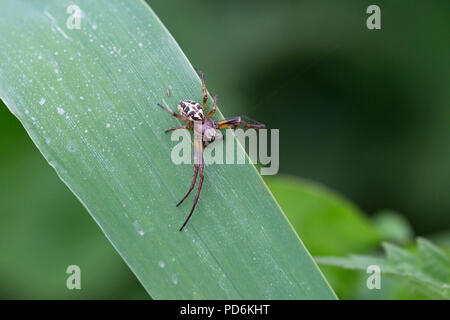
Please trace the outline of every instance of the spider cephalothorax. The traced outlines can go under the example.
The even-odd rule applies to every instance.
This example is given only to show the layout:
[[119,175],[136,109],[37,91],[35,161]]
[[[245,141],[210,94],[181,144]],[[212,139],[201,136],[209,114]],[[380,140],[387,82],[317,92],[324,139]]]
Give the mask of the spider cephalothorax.
[[207,147],[210,142],[224,138],[220,130],[228,128],[234,129],[239,125],[249,128],[262,129],[265,125],[244,116],[241,116],[215,121],[209,118],[215,113],[217,106],[217,97],[214,95],[214,104],[212,110],[205,116],[207,101],[208,97],[205,82],[205,77],[203,72],[199,71],[202,79],[203,97],[203,106],[192,100],[184,100],[179,103],[178,108],[179,114],[176,114],[160,104],[157,105],[173,116],[185,121],[186,125],[181,126],[166,130],[166,133],[174,130],[183,129],[194,130],[196,133],[201,135],[201,140],[194,140],[194,176],[190,188],[186,194],[177,205],[178,206],[185,200],[193,189],[198,175],[200,176],[199,184],[192,208],[180,231],[183,229],[192,215],[198,201],[204,178],[204,168],[203,149]]

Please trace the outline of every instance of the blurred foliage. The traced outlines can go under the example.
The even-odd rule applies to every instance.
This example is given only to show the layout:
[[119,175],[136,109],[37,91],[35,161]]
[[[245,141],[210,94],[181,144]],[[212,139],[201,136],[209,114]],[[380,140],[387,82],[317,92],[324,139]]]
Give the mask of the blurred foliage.
[[361,270],[365,271],[369,266],[374,265],[379,266],[382,275],[390,275],[404,280],[417,291],[422,292],[431,298],[440,299],[450,299],[450,256],[431,242],[423,238],[418,238],[417,243],[417,253],[412,253],[402,248],[390,243],[384,243],[383,246],[386,253],[386,258],[356,255],[351,255],[347,258],[337,257],[321,257],[316,259],[319,263],[325,265],[338,266],[343,268]]
[[395,241],[393,242],[406,244],[411,242],[413,236],[413,232],[409,223],[403,216],[396,212],[391,210],[383,210],[374,214],[373,220],[374,226],[384,240]]
[[361,211],[347,200],[324,187],[316,183],[284,176],[265,178],[270,189],[297,232],[313,255],[341,255],[351,252],[365,252],[370,249],[374,249],[381,239],[378,233]]
[[[376,253],[381,241],[387,240],[407,244],[411,243],[413,233],[408,224],[400,215],[389,210],[382,211],[369,220],[366,215],[345,199],[324,187],[314,183],[287,176],[280,176],[265,179],[274,195],[299,235],[314,256],[322,256],[317,259],[325,275],[340,298],[349,299],[403,299],[448,298],[448,286],[450,286],[450,262],[449,255],[426,239],[418,238],[418,252],[417,256],[391,243],[382,243],[387,255],[387,259],[355,254],[371,252]],[[383,277],[381,290],[368,290],[366,286],[368,274],[349,272],[343,269],[331,268],[326,266],[337,266],[348,269],[365,271],[368,266],[375,264],[381,267]],[[386,279],[383,275],[393,275],[408,279],[407,283]],[[335,257],[349,255],[349,258]],[[413,291],[408,287],[413,284]]]
[[[450,253],[450,199],[448,195],[450,176],[450,102],[450,44],[448,40],[450,2],[444,0],[415,2],[379,0],[382,13],[382,30],[370,31],[365,27],[366,9],[372,2],[359,0],[333,1],[262,0],[257,2],[217,1],[148,0],[151,5],[194,65],[205,71],[210,92],[218,94],[221,111],[227,116],[245,114],[280,129],[280,172],[319,182],[344,195],[363,209],[358,209],[332,192],[325,205],[313,204],[320,199],[328,199],[329,191],[310,183],[301,192],[304,200],[309,193],[314,200],[301,211],[286,212],[313,255],[371,254],[381,239],[404,242],[409,236],[404,223],[380,216],[372,223],[366,215],[388,207],[400,212],[418,234],[426,235],[446,251]],[[145,292],[84,209],[58,178],[33,145],[17,120],[0,104],[0,263],[0,298],[147,298]],[[425,297],[392,280],[384,279],[382,292],[365,288],[366,274],[320,266],[341,298],[392,298]],[[70,291],[65,288],[65,267],[76,262],[83,270],[82,291]],[[334,223],[347,230],[333,215],[365,229],[367,234],[354,230],[359,237],[328,226]],[[281,194],[283,190],[292,195],[291,179],[284,188],[280,181],[273,183],[274,192],[284,207],[289,197]],[[314,217],[296,217],[300,213],[323,216],[324,220],[316,221]]]
[[[324,255],[344,255],[356,252],[361,253],[374,250],[381,240],[381,238],[366,216],[360,210],[345,199],[319,184],[287,176],[282,177],[266,177],[265,180],[280,205],[307,248],[313,256]],[[354,292],[360,283],[358,274],[341,269],[320,266],[326,277],[335,291],[339,298],[355,298]]]

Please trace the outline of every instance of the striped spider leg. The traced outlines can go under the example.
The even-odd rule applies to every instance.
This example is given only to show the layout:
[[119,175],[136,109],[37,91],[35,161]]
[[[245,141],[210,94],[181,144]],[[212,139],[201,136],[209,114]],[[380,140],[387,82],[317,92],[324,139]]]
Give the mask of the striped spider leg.
[[239,116],[221,120],[217,121],[216,124],[218,125],[218,129],[224,129],[228,128],[235,129],[240,125],[241,125],[247,128],[263,129],[267,127],[263,124],[244,115]]

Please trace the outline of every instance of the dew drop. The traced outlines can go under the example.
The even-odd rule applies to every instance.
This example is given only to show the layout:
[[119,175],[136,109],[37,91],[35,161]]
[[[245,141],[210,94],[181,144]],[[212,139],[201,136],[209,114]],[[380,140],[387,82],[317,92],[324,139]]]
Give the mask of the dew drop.
[[135,230],[137,231],[140,236],[143,236],[145,233],[142,227],[138,221],[134,221],[133,225],[134,225]]
[[67,150],[68,151],[72,153],[77,151],[78,150],[78,146],[76,142],[69,142],[69,143],[66,148]]
[[175,285],[177,285],[178,281],[177,275],[175,274],[173,274],[171,278],[172,278],[172,283]]

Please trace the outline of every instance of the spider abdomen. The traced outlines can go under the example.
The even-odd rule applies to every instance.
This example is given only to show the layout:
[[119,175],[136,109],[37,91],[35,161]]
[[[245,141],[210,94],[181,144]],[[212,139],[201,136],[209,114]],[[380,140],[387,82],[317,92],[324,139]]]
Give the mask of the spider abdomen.
[[204,119],[204,115],[202,106],[198,103],[194,101],[190,100],[184,100],[179,103],[178,108],[179,113],[190,120],[195,121],[201,121]]

